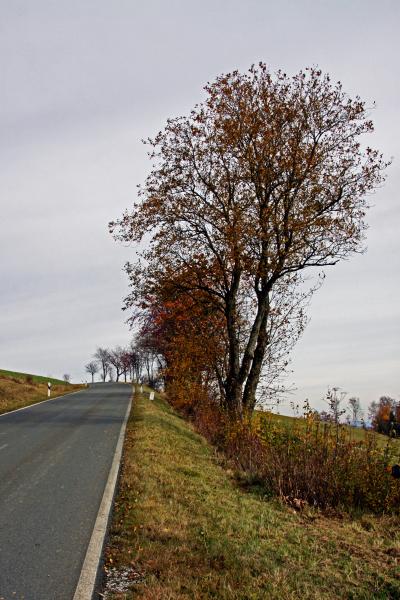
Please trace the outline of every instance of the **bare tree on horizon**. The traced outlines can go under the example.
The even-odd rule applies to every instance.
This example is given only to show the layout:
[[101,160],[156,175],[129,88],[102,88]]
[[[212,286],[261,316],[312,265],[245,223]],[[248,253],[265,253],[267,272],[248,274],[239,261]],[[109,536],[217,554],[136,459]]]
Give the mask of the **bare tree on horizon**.
[[97,363],[98,362],[92,361],[85,365],[85,371],[91,374],[92,379],[92,383],[94,383],[94,375],[99,371],[99,367]]
[[98,362],[100,366],[102,373],[102,379],[104,383],[108,372],[108,368],[110,364],[110,357],[109,352],[106,348],[98,347],[95,353],[94,352],[94,357]]

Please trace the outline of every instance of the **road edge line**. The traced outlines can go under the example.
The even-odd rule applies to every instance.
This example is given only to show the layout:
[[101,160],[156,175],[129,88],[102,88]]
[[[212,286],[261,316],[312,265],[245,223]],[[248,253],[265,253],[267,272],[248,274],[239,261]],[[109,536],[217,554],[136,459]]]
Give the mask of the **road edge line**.
[[113,503],[120,466],[127,423],[130,415],[134,393],[132,393],[121,428],[110,470],[89,544],[87,550],[73,600],[92,600],[95,590],[99,567],[101,559]]
[[[27,409],[43,403],[55,400],[61,398],[79,393],[83,391],[85,391],[81,389],[73,392],[68,392],[64,394],[43,400],[42,401],[34,402],[33,403],[26,406],[11,410],[0,414],[0,418],[3,416]],[[87,389],[89,388],[84,388]]]

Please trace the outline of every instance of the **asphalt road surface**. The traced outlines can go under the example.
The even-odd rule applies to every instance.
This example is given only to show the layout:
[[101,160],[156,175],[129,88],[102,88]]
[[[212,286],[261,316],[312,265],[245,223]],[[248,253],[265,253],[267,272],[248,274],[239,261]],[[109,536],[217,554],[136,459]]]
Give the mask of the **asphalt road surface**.
[[132,391],[131,386],[123,384],[97,384],[84,391],[30,407],[24,410],[0,416],[0,600],[72,600],[105,487],[118,438]]

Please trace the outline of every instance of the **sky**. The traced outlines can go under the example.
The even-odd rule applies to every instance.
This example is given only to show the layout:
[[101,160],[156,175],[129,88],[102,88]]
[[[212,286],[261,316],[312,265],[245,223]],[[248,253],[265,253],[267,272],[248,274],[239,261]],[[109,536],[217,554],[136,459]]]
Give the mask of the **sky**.
[[0,368],[56,376],[69,372],[76,383],[87,377],[84,368],[97,346],[127,345],[132,336],[125,322],[128,315],[120,310],[129,285],[122,264],[135,258],[134,248],[117,244],[108,233],[107,223],[118,218],[136,200],[136,186],[143,182],[151,167],[141,140],[162,130],[167,118],[187,114],[204,96],[203,86],[222,73],[237,69],[243,71],[260,61],[291,74],[307,66],[317,65],[341,83],[350,96],[358,94],[370,107],[376,131],[367,142],[393,160],[386,183],[369,199],[373,205],[368,215],[367,252],[326,270],[326,282],[314,297],[309,311],[310,322],[294,353],[288,384],[294,383],[296,390],[279,410],[290,413],[290,402],[302,403],[305,398],[321,410],[328,386],[338,386],[350,396],[359,396],[363,406],[384,394],[400,399],[399,362],[400,328],[399,278],[400,270],[400,205],[398,201],[400,141],[399,97],[400,81],[398,75],[400,4],[397,0],[291,0],[201,0],[129,0],[1,0],[0,15]]

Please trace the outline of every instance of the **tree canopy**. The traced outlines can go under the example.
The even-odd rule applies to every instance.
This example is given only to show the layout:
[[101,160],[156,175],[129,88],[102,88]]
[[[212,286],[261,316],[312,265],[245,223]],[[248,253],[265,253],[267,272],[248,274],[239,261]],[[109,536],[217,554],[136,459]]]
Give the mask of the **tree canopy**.
[[[321,269],[362,250],[368,196],[383,180],[386,163],[379,152],[361,144],[360,137],[374,130],[366,108],[359,97],[352,99],[344,92],[340,83],[335,84],[317,68],[306,69],[291,77],[280,71],[273,75],[263,63],[244,73],[236,71],[219,77],[205,88],[207,96],[188,116],[171,119],[156,137],[148,140],[153,167],[132,209],[109,226],[117,239],[139,243],[149,238],[149,244],[135,263],[126,265],[132,288],[125,305],[136,313],[184,296],[204,310],[203,318],[218,321],[218,345],[222,345],[220,365],[212,365],[221,401],[231,412],[253,411],[261,376],[271,379],[274,365],[286,366],[285,350],[301,333],[305,324],[304,305],[310,294],[304,291],[303,271],[311,267]],[[280,351],[273,346],[279,338]]]

